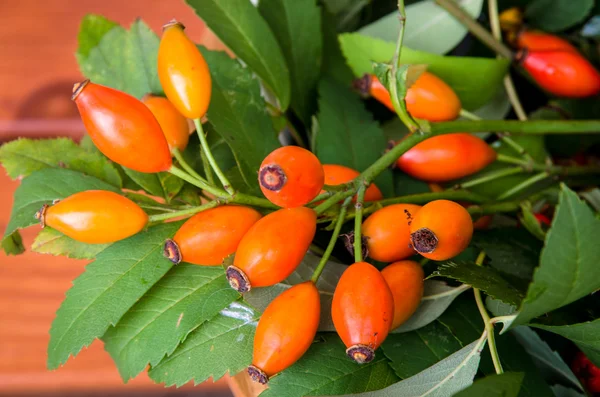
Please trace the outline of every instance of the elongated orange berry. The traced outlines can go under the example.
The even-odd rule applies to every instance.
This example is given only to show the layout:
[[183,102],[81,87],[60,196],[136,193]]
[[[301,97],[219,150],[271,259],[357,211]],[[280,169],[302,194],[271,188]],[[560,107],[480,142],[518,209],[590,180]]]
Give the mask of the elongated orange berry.
[[123,92],[107,87],[92,83],[87,80],[74,87],[73,100],[77,106],[87,132],[97,148],[110,159],[117,163],[137,171],[151,173],[166,171],[171,167],[172,161],[167,142],[158,122],[150,110],[139,100]]
[[397,161],[397,165],[402,171],[415,178],[430,182],[443,182],[453,180],[473,174],[481,170],[494,161],[497,155],[495,151],[480,138],[466,133],[456,133],[432,137],[416,145],[401,156]]
[[[461,109],[461,104],[460,100],[454,91],[442,80],[433,74],[428,72],[423,72],[417,79],[412,86],[408,88],[405,99],[408,112],[414,117],[431,121],[444,121],[453,120],[457,118]],[[385,86],[378,80],[376,76],[371,75],[369,94],[394,112],[394,110],[390,95]]]
[[394,302],[394,316],[391,330],[397,328],[409,319],[415,312],[419,306],[422,298],[424,287],[424,273],[420,264],[414,261],[405,260],[390,264],[381,271],[392,293]]
[[376,350],[386,338],[391,327],[394,314],[394,305],[392,293],[382,274],[373,266],[365,262],[357,262],[346,269],[342,275],[335,290],[332,303],[332,319],[337,332],[347,348],[346,354],[359,364],[370,362],[374,359]]
[[464,207],[457,203],[447,200],[435,200],[422,207],[413,218],[410,228],[412,245],[415,250],[425,257],[437,261],[449,259],[459,254],[469,245],[473,232],[473,222],[471,216]]
[[165,242],[164,255],[176,264],[182,261],[193,264],[210,266],[221,265],[224,259],[235,252],[241,240],[246,233],[261,217],[260,213],[249,207],[226,205],[198,213],[186,221],[177,232],[173,238]]
[[581,98],[588,97],[600,94],[600,74],[589,61],[579,54],[567,51],[550,51],[534,52],[522,51],[516,55],[516,59],[518,60],[540,87],[552,94],[562,97],[575,98]]
[[74,239],[81,242],[94,244],[101,243],[109,243],[121,240],[140,232],[148,222],[148,216],[137,204],[125,197],[111,191],[91,190],[74,194],[62,200],[51,206],[46,205],[36,214],[36,218],[40,219],[42,226],[49,226]]
[[580,52],[571,44],[566,40],[555,35],[546,33],[541,31],[529,30],[523,30],[516,36],[516,47],[520,49],[527,49],[530,51],[563,51],[572,52],[576,54]]
[[269,214],[256,222],[243,237],[239,245],[235,256],[233,265],[228,267],[226,272],[230,285],[239,292],[247,292],[253,287],[261,287],[273,285],[284,280],[293,272],[303,259],[311,243],[316,231],[316,213],[311,209],[304,207],[282,209]]
[[158,73],[161,84],[167,97],[182,115],[191,119],[199,119],[205,115],[210,103],[212,84],[210,73],[207,63],[197,47],[185,34],[183,24],[173,20],[163,26],[163,32],[158,52]]
[[372,214],[363,222],[362,229],[363,236],[366,240],[369,256],[377,261],[386,262],[393,262],[407,258],[415,254],[410,242],[410,226],[413,216],[420,210],[421,206],[410,204],[395,204],[387,206],[376,211]]
[[308,150],[295,146],[286,146],[277,149],[270,153],[263,161],[260,168],[258,178],[261,190],[267,199],[276,205],[286,208],[297,207],[307,204],[319,194],[324,184],[324,173],[322,165],[316,156]]
[[318,329],[320,314],[320,298],[319,293],[313,282],[308,281],[292,287],[281,294],[272,301],[263,313],[258,324],[255,334],[252,365],[248,368],[248,372],[253,380],[265,385],[269,378],[294,364],[308,349],[312,343]]
[[151,111],[159,123],[164,134],[171,151],[176,148],[181,152],[186,148],[189,140],[189,128],[187,120],[173,105],[168,99],[162,97],[151,95],[146,95],[142,100]]
[[[343,184],[351,181],[361,174],[359,172],[345,166],[332,164],[324,164],[323,167],[325,184],[332,186]],[[375,184],[371,184],[365,191],[364,200],[366,202],[381,200],[383,196],[380,190]],[[324,193],[323,189],[320,193]]]

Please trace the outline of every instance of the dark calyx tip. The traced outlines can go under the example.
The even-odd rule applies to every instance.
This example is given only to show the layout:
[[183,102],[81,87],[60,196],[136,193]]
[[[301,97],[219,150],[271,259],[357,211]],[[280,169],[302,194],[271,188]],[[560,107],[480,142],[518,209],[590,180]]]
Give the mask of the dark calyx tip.
[[426,254],[434,252],[438,244],[438,239],[436,235],[430,230],[426,228],[421,228],[411,234],[411,241],[414,249],[421,254],[425,253]]
[[[340,235],[344,240],[344,245],[346,249],[350,255],[354,255],[354,247],[355,235],[353,231],[346,234]],[[361,247],[362,257],[365,258],[369,256],[368,243],[367,245],[368,239],[366,236],[361,236]]]
[[247,370],[248,373],[252,380],[259,383],[264,385],[268,383],[268,377],[264,371],[253,365],[250,365]]
[[75,101],[78,96],[88,84],[90,81],[91,80],[87,79],[83,81],[75,84],[73,87],[73,92],[71,98],[72,101]]
[[39,220],[41,224],[42,228],[46,227],[45,226],[45,217],[47,208],[49,207],[48,204],[44,204],[34,215],[35,219]]
[[171,239],[167,239],[164,244],[163,251],[163,255],[172,262],[176,265],[180,263],[182,259],[181,253],[178,245],[175,241]]
[[226,276],[228,280],[231,287],[237,291],[241,293],[249,292],[251,289],[251,285],[249,280],[245,273],[240,269],[232,265],[226,269]]
[[375,358],[375,351],[368,346],[359,344],[349,347],[346,351],[347,356],[359,364],[362,364],[370,362]]
[[183,30],[185,29],[185,26],[180,22],[175,19],[173,19],[171,20],[162,26],[162,30],[164,31],[169,28],[172,27],[176,26]]
[[262,187],[268,190],[277,192],[282,189],[285,184],[287,180],[287,176],[283,170],[279,165],[275,164],[269,164],[262,167],[259,172],[259,182]]
[[358,91],[361,96],[365,97],[365,98],[369,96],[370,89],[371,83],[371,76],[368,74],[364,74],[362,78],[360,78],[353,80],[352,85],[354,89],[354,90]]

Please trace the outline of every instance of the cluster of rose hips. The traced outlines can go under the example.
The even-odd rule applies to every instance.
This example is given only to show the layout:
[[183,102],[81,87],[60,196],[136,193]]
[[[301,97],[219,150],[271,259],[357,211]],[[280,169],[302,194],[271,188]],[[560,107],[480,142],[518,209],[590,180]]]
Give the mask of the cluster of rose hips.
[[[265,197],[280,209],[263,216],[253,208],[236,205],[223,205],[200,212],[188,219],[164,246],[165,256],[175,264],[183,262],[206,266],[220,266],[227,257],[236,254],[225,272],[231,287],[242,293],[282,282],[298,267],[307,252],[316,232],[317,212],[309,207],[325,186],[348,183],[359,176],[359,172],[340,165],[322,164],[309,150],[287,145],[275,150],[265,158],[258,172],[259,185]],[[367,262],[357,262],[347,268],[336,287],[332,304],[332,316],[336,330],[347,347],[347,355],[360,364],[369,362],[390,331],[405,322],[417,310],[423,291],[423,270],[418,263],[407,259],[416,253],[433,260],[446,260],[459,254],[469,245],[473,231],[473,220],[463,205],[446,200],[437,200],[424,205],[394,204],[375,211],[361,225],[370,259],[392,264],[380,271]],[[208,66],[195,44],[188,39],[181,24],[174,22],[165,25],[158,55],[158,74],[167,98],[148,96],[141,101],[123,92],[86,81],[75,86],[73,96],[90,137],[99,150],[116,163],[141,172],[153,173],[172,170],[172,157],[187,146],[189,131],[187,118],[199,120],[207,112],[211,94],[211,80]],[[249,372],[254,379],[262,383],[297,361],[308,349],[316,334],[320,318],[320,295],[312,280],[291,287],[271,302],[260,319],[255,336],[253,359]],[[42,223],[84,243],[109,243],[134,235],[147,226],[150,217],[135,203],[122,195],[107,191],[86,191],[71,196],[40,210],[36,215]],[[457,133],[430,138],[412,148],[397,160],[398,167],[411,176],[429,182],[446,182],[478,172],[496,159],[496,153],[481,139],[470,134]],[[436,121],[456,119],[461,109],[460,100],[449,86],[433,74],[424,72],[409,89],[406,98],[408,110],[413,117]],[[371,95],[393,109],[388,92],[374,76],[367,76],[367,87]],[[373,184],[365,192],[365,202],[382,199],[381,191]],[[527,65],[534,51],[523,59]]]

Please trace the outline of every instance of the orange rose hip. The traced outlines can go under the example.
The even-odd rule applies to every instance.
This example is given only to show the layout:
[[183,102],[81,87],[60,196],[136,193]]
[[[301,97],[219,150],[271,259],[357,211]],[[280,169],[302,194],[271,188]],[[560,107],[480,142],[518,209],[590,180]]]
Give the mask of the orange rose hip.
[[394,315],[391,329],[395,329],[404,323],[412,316],[419,306],[423,295],[424,283],[424,273],[420,264],[414,261],[405,260],[390,264],[381,271],[392,293],[394,302]]
[[147,95],[141,100],[150,110],[156,118],[160,125],[171,151],[175,149],[182,151],[186,148],[189,140],[189,128],[187,120],[173,105],[168,99],[162,97],[151,95]]
[[304,207],[282,209],[267,215],[256,222],[243,237],[239,245],[235,256],[233,265],[227,268],[226,273],[230,286],[240,292],[248,292],[251,288],[269,286],[281,282],[293,272],[303,259],[311,243],[316,231],[316,213],[311,209]]
[[308,349],[312,343],[318,329],[320,314],[320,297],[317,288],[310,280],[303,283],[295,285],[278,296],[270,303],[260,318],[255,334],[252,365],[248,368],[248,372],[253,380],[265,385],[269,378],[294,364]]
[[45,205],[36,214],[36,218],[41,220],[42,226],[49,226],[78,241],[91,244],[108,243],[119,241],[140,232],[148,223],[148,216],[137,204],[125,197],[111,191],[91,190],[74,194],[50,206]]
[[260,188],[267,199],[280,207],[289,208],[305,205],[317,196],[324,186],[324,172],[321,163],[313,153],[305,149],[294,146],[286,146],[277,149],[270,153],[263,161],[260,168],[258,177]]
[[372,361],[375,356],[375,351],[386,338],[391,328],[394,314],[394,306],[393,297],[389,287],[382,274],[373,266],[365,262],[357,262],[346,269],[340,279],[334,293],[332,305],[332,316],[335,329],[347,348],[346,352],[349,357],[360,364]]
[[410,204],[393,204],[380,209],[371,214],[363,223],[362,228],[362,234],[365,239],[370,257],[378,261],[385,262],[392,262],[407,258],[416,253],[410,245],[410,225],[415,214],[420,210],[421,206]]
[[[325,185],[333,186],[348,183],[361,174],[359,172],[351,168],[345,166],[333,164],[324,164],[323,167]],[[382,200],[383,196],[380,190],[375,184],[371,184],[365,191],[364,201],[367,202]],[[319,193],[323,193],[323,190]]]
[[199,265],[220,265],[225,258],[235,252],[241,240],[251,226],[261,218],[260,212],[248,207],[227,205],[201,212],[193,216],[184,223],[172,239],[166,241],[164,247],[164,253],[166,257],[176,264],[182,261]]
[[473,232],[473,222],[471,216],[464,207],[457,203],[447,200],[435,200],[422,207],[414,217],[410,227],[412,245],[415,250],[425,257],[437,261],[449,259],[459,254],[469,245]]

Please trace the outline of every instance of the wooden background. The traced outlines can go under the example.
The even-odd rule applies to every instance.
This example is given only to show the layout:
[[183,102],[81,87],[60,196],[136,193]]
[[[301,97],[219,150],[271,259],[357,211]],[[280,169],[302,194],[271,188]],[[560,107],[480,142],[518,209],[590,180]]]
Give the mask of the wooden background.
[[[83,130],[74,105],[70,100],[72,84],[82,79],[74,55],[77,45],[76,37],[82,17],[88,13],[98,13],[123,24],[129,25],[136,17],[142,17],[157,33],[166,21],[176,18],[184,22],[192,39],[214,49],[223,48],[191,10],[180,0],[1,0],[0,7],[1,22],[0,27],[0,143],[18,137],[81,136]],[[212,396],[230,396],[225,379],[214,384],[210,381],[197,387],[185,386],[177,392],[152,383],[144,373],[124,386],[114,365],[100,342],[95,342],[59,370],[50,372],[45,367],[48,332],[55,313],[71,283],[83,270],[86,262],[28,252],[23,255],[10,257],[0,252],[0,396],[10,396],[22,394],[65,394],[106,395],[112,393],[129,395],[134,392],[164,396],[177,393]],[[2,170],[0,174],[0,233],[6,228],[12,204],[12,195],[19,182],[10,180]],[[40,227],[35,226],[23,231],[24,243],[28,248]]]

